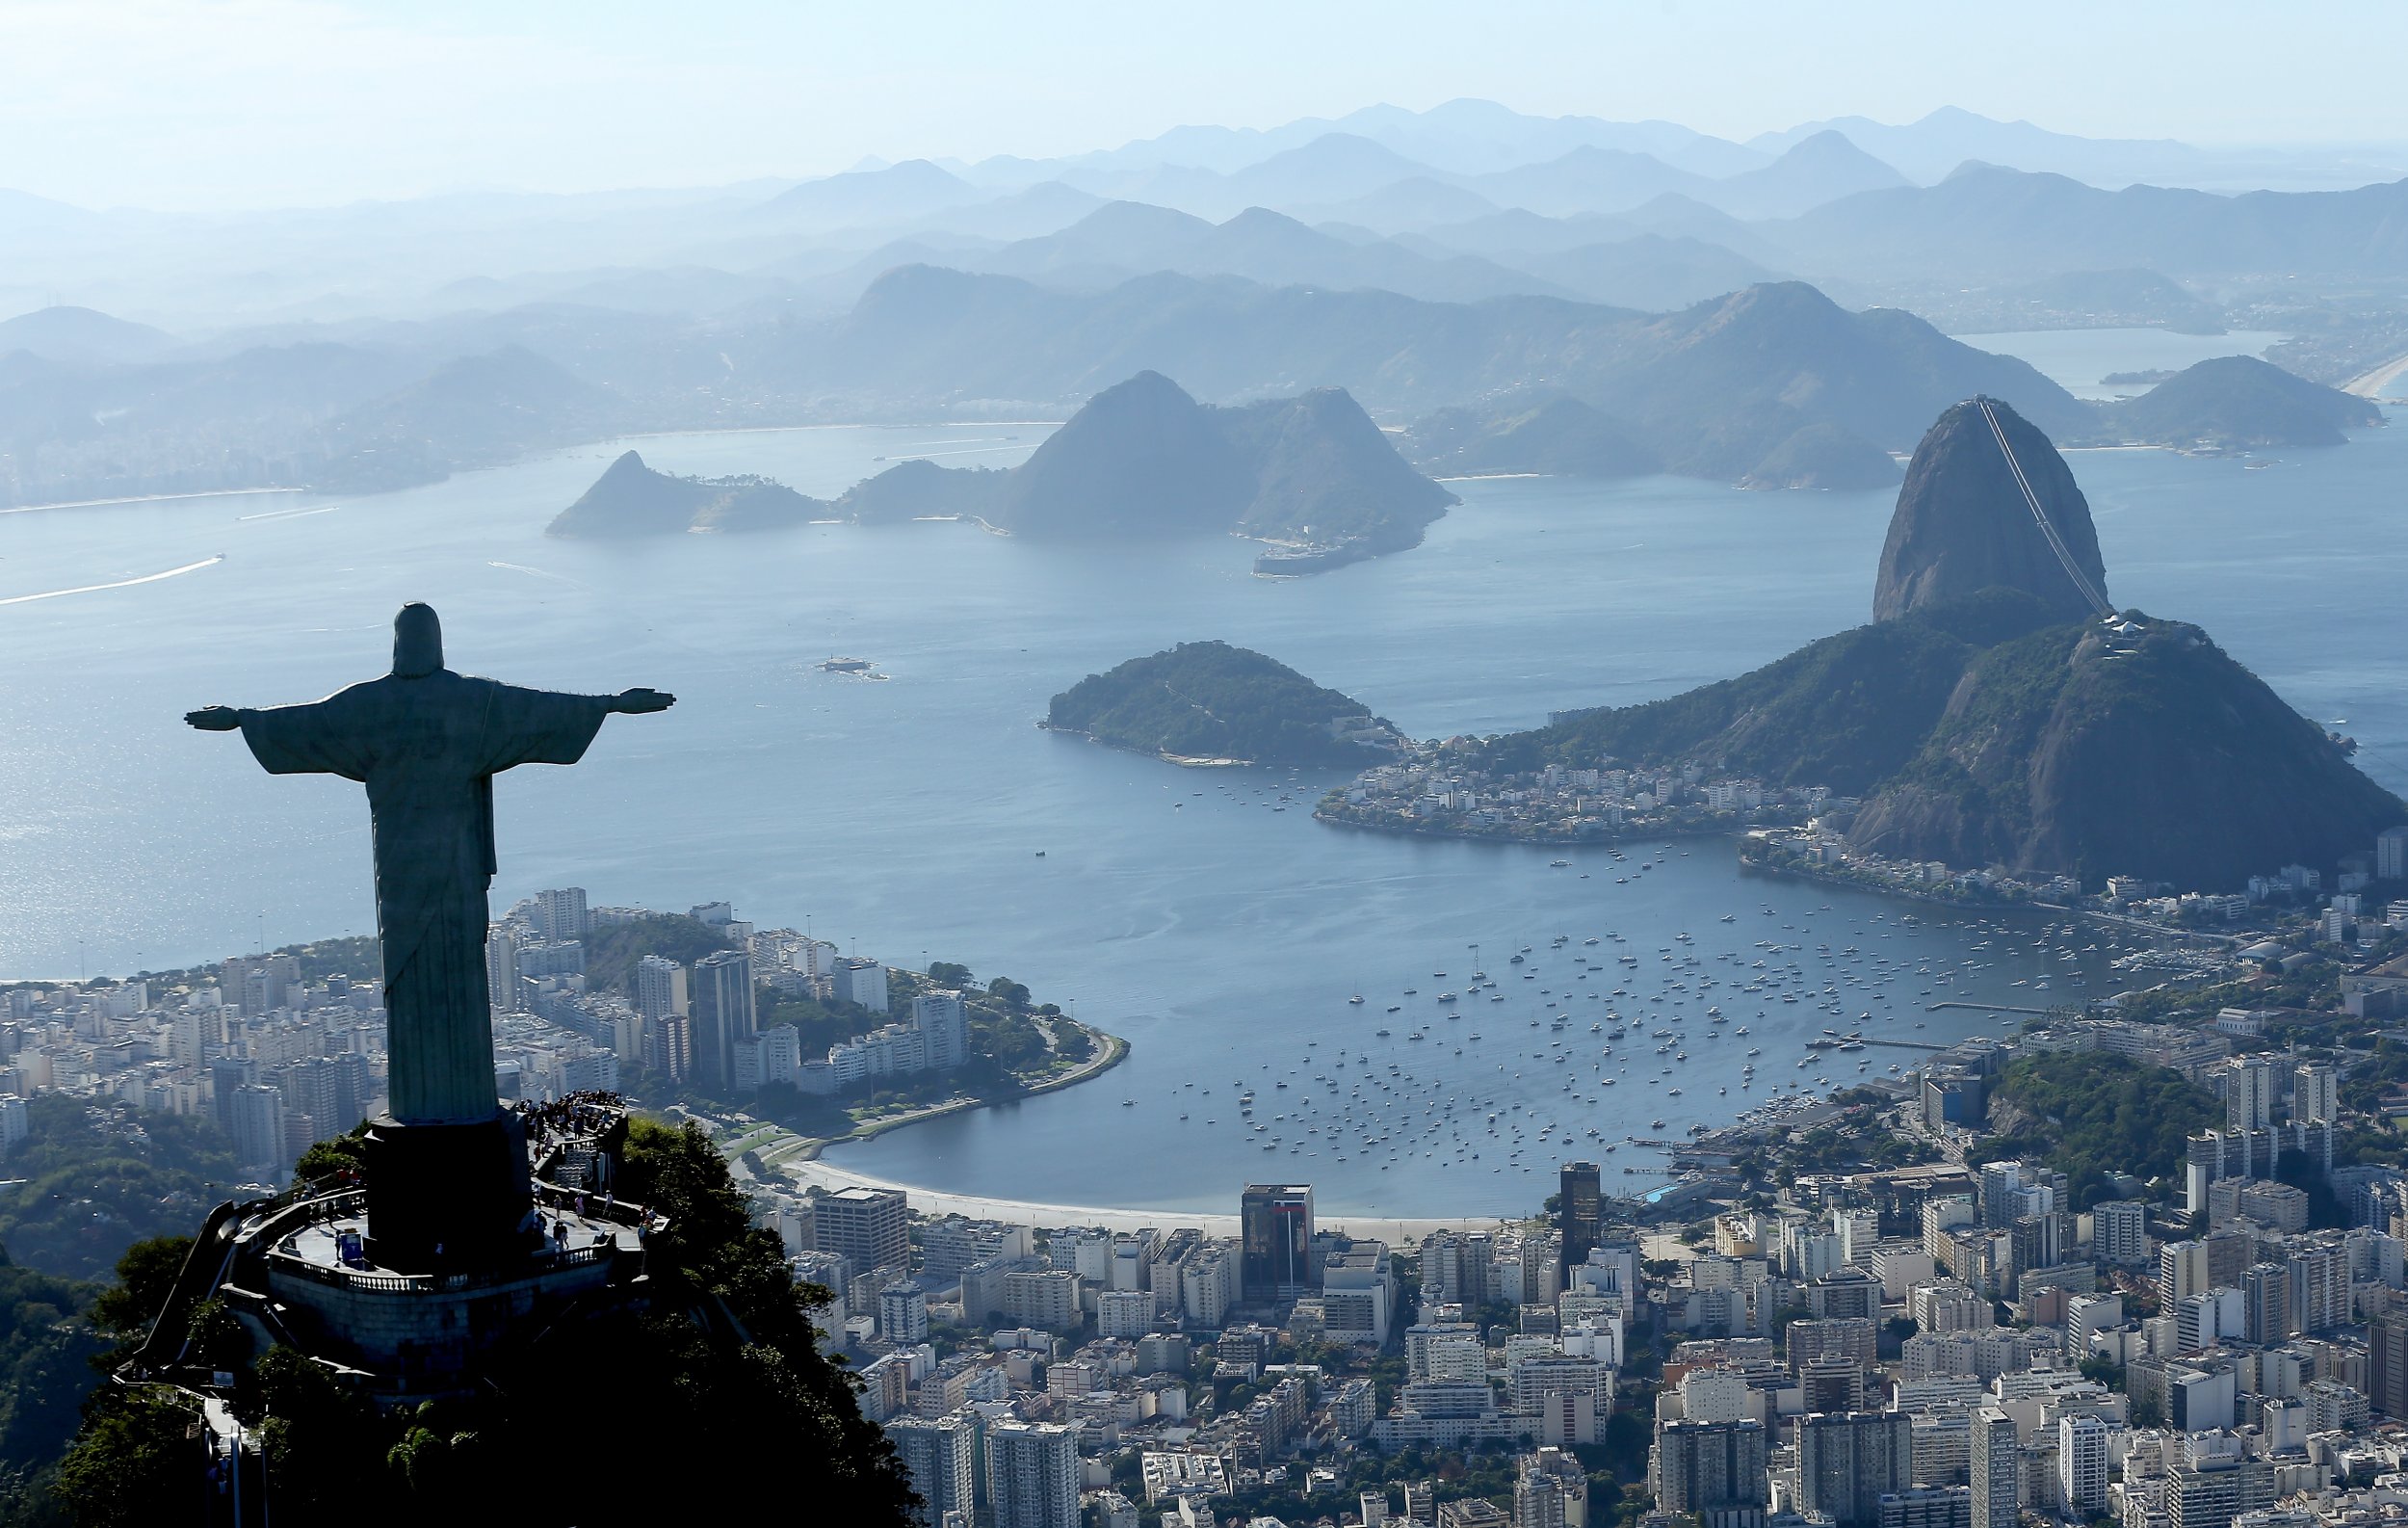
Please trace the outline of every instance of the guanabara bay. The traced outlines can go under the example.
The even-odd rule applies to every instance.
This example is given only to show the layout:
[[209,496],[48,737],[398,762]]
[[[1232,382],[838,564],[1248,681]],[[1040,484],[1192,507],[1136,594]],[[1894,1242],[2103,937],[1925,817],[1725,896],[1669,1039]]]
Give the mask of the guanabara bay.
[[724,1524],[962,1528],[2408,1528],[2408,656],[2395,618],[2408,574],[2408,146],[2401,8],[1655,6],[799,7],[218,5],[0,7],[0,1528]]

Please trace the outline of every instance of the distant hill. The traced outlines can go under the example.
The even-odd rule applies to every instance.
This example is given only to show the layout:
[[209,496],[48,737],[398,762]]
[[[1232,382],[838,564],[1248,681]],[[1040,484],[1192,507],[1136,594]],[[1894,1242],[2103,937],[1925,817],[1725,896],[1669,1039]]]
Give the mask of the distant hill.
[[2201,360],[2136,397],[2106,407],[2112,429],[2132,440],[2182,446],[2205,444],[2223,450],[2337,446],[2345,442],[2344,429],[2382,426],[2385,415],[2372,402],[2307,380],[2255,357],[2236,356]]
[[53,361],[83,365],[118,364],[151,359],[173,344],[172,337],[163,330],[80,306],[55,305],[0,321],[0,356],[20,351]]
[[1417,462],[1427,470],[1443,475],[1531,473],[1597,478],[1636,477],[1662,470],[1662,461],[1624,426],[1592,407],[1574,399],[1558,397],[1486,412],[1465,408],[1443,409],[1416,423],[1407,438]]
[[519,345],[509,345],[488,353],[457,357],[399,391],[367,402],[323,428],[332,457],[316,474],[318,486],[341,490],[369,491],[437,479],[459,467],[495,463],[533,448],[570,444],[605,433],[622,416],[622,404],[610,390],[584,381]]
[[909,160],[880,170],[851,171],[802,183],[767,201],[760,209],[760,216],[829,227],[884,222],[927,214],[981,199],[978,188],[927,160]]
[[1785,252],[1795,270],[1857,274],[1948,271],[1962,278],[2031,277],[2044,273],[2142,268],[2175,276],[2224,276],[2274,272],[2353,275],[2390,274],[2408,265],[2408,179],[2335,192],[2251,192],[2237,196],[2140,185],[2108,192],[2055,174],[2035,174],[1970,163],[1936,185],[1860,193],[1757,230]]
[[2220,334],[2226,331],[2224,309],[2158,271],[2135,268],[2062,271],[2031,278],[2019,272],[1980,281],[1942,274],[1911,281],[1872,283],[1886,304],[1907,307],[1955,335],[2095,328],[2159,328],[2181,333]]
[[2138,618],[2138,630],[2122,636],[2088,624],[2055,626],[1991,649],[1971,665],[1938,724],[1900,774],[1867,804],[1848,835],[1863,850],[1901,857],[2066,874],[2126,873],[2186,888],[2235,888],[2250,875],[2290,862],[2328,867],[2369,845],[2380,830],[2408,822],[2408,806],[2359,772],[2330,739],[2192,625]]
[[1867,152],[1838,131],[1825,131],[1808,136],[1786,149],[1772,164],[1709,184],[1702,192],[1689,193],[1709,204],[1740,218],[1753,220],[1793,216],[1856,193],[1907,186],[1907,176]]
[[1262,764],[1364,766],[1391,753],[1398,734],[1361,703],[1261,654],[1217,641],[1187,643],[1091,675],[1051,699],[1046,724],[1051,729],[1080,733],[1115,747],[1170,757],[1242,761]]
[[[1877,567],[1873,616],[1883,621],[1923,607],[2001,586],[2032,595],[2055,619],[2081,619],[2092,613],[2091,603],[2068,573],[2034,516],[1979,400],[1957,404],[1942,413],[1918,445],[1897,501]],[[1991,410],[2058,537],[2092,588],[2105,594],[2106,577],[2088,505],[2069,467],[2047,436],[2003,403],[1991,403]]]
[[1406,465],[1383,435],[1343,390],[1327,389],[1229,408],[1206,408],[1160,373],[1146,372],[1097,394],[1007,478],[993,518],[1012,532],[1038,538],[1112,540],[1236,532],[1260,539],[1322,544],[1349,541],[1375,553],[1411,547],[1455,497]]
[[1898,479],[1898,468],[1890,454],[1835,423],[1821,422],[1804,426],[1781,441],[1738,481],[1740,487],[1758,489],[1806,489],[1844,490],[1886,487]]
[[827,514],[829,507],[776,483],[755,477],[692,478],[663,474],[647,466],[637,451],[625,451],[583,495],[550,523],[545,534],[567,539],[620,539],[710,530],[738,532],[789,527]]
[[1649,233],[1619,241],[1582,246],[1561,251],[1506,256],[1502,261],[1588,301],[1649,312],[1672,311],[1779,277],[1778,274],[1723,247],[1693,238]]
[[1217,224],[1172,209],[1113,201],[1056,233],[1016,243],[956,264],[979,271],[1019,276],[1056,285],[1091,289],[1110,286],[1151,272],[1171,271],[1198,277],[1234,276],[1269,284],[1382,290],[1433,301],[1467,302],[1516,293],[1565,294],[1541,277],[1461,253],[1430,257],[1383,239],[1362,244],[1335,237],[1277,212],[1251,207]]
[[1006,278],[910,267],[886,274],[800,362],[803,376],[826,392],[898,400],[976,397],[1047,408],[1141,369],[1170,371],[1204,399],[1261,396],[1291,377],[1323,378],[1385,415],[1411,417],[1522,391],[1534,377],[1621,421],[1673,471],[1734,482],[1759,468],[1803,428],[1832,423],[1871,447],[1905,450],[1941,408],[1976,392],[2011,399],[2021,410],[2076,438],[2096,426],[2094,413],[2023,361],[1968,348],[1903,311],[1847,312],[1801,282],[1763,285],[1661,318],[1540,298],[1505,298],[1476,304],[1424,303],[1384,293],[1279,288],[1157,275],[1092,295],[1050,292]]
[[1228,408],[1207,408],[1159,373],[1146,372],[1096,394],[1018,466],[1008,470],[949,469],[924,460],[899,462],[826,504],[756,478],[685,479],[654,472],[630,450],[550,526],[550,534],[574,537],[643,536],[689,530],[767,530],[827,516],[873,522],[963,515],[1035,540],[1125,541],[1233,533],[1274,541],[1348,545],[1367,555],[1411,547],[1455,497],[1407,465],[1383,435],[1342,390],[1326,389]]

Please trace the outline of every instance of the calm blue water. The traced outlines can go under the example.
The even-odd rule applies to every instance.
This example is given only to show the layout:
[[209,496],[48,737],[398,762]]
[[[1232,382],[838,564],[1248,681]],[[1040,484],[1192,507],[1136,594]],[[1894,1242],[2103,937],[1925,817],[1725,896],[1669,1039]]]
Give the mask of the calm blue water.
[[[960,526],[816,527],[757,539],[691,537],[629,546],[548,542],[539,531],[621,447],[597,445],[406,493],[336,500],[277,496],[0,515],[0,599],[148,575],[224,552],[225,562],[151,584],[0,607],[0,979],[167,965],[371,926],[365,809],[353,785],[260,775],[237,741],[182,727],[188,707],[306,699],[385,667],[391,609],[407,597],[438,605],[456,667],[560,688],[663,687],[682,698],[667,717],[614,719],[580,767],[520,770],[500,780],[501,905],[540,885],[582,883],[597,901],[675,909],[723,896],[763,923],[795,924],[897,962],[944,958],[1018,979],[1136,1042],[1132,1062],[1104,1081],[1005,1110],[897,1133],[843,1157],[868,1171],[951,1189],[1067,1201],[1224,1209],[1248,1176],[1301,1173],[1338,1209],[1454,1215],[1529,1206],[1558,1154],[1533,1138],[1541,1115],[1617,1138],[1726,1119],[1741,1093],[1730,1041],[1650,1084],[1635,1050],[1617,1089],[1571,1096],[1533,1016],[1589,1008],[1547,938],[1620,933],[1648,962],[1685,930],[1706,955],[1803,938],[1938,962],[1985,962],[1958,989],[2007,1002],[2054,962],[1944,925],[1897,928],[1898,906],[1735,875],[1727,846],[1704,841],[1617,886],[1602,856],[1377,837],[1320,828],[1307,812],[1323,777],[1188,773],[1036,730],[1048,696],[1087,672],[1182,639],[1219,637],[1266,650],[1425,735],[1527,726],[1555,705],[1640,699],[1738,672],[1865,617],[1889,495],[1752,494],[1669,478],[1609,487],[1530,480],[1473,484],[1421,550],[1296,583],[1251,579],[1249,544],[1228,540],[1116,553],[1031,546]],[[2349,719],[2378,777],[2408,785],[2408,653],[2385,636],[2404,578],[2402,431],[2258,471],[2146,452],[2078,455],[2117,599],[2202,622],[2312,716]],[[1181,1098],[1186,1084],[1308,1082],[1345,1041],[1348,1084],[1402,1112],[1438,1097],[1523,1131],[1523,1155],[1441,1169],[1265,1153]],[[681,472],[755,470],[829,493],[901,454],[1008,465],[1045,426],[722,434],[636,441],[655,465]],[[1385,1011],[1460,985],[1472,941],[1514,993],[1413,1043]],[[1839,1071],[1793,1065],[1829,1016],[1799,1003],[1754,1024],[1767,1089]],[[1845,1004],[1948,1039],[1979,1015],[1911,1014],[1912,982],[1883,1005],[1850,988]],[[889,683],[824,676],[811,665],[837,651],[875,659]],[[1535,983],[1499,963],[1518,944],[1537,946]]]

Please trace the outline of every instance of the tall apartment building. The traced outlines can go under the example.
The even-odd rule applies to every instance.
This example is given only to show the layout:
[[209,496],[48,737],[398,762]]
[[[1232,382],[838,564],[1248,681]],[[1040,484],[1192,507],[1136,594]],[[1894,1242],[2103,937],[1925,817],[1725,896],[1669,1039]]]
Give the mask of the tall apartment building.
[[1241,1235],[1241,1299],[1249,1302],[1293,1298],[1304,1293],[1312,1280],[1310,1251],[1314,1231],[1313,1195],[1309,1185],[1249,1185],[1243,1191]]
[[2109,1432],[2106,1423],[2092,1413],[2061,1415],[2057,1430],[2057,1462],[2060,1492],[2068,1515],[2087,1520],[2104,1510],[2107,1502]]
[[2369,1325],[2369,1398],[2374,1409],[2396,1421],[2408,1421],[2408,1312],[2395,1311],[2378,1316]]
[[847,957],[838,959],[831,963],[830,979],[833,995],[840,1000],[854,1003],[877,1013],[888,1013],[890,1005],[885,967],[878,962],[868,958]]
[[2272,1063],[2261,1055],[2234,1057],[2223,1068],[2228,1131],[2245,1131],[2264,1128],[2272,1123],[2276,1075]]
[[489,924],[484,953],[489,1006],[501,1012],[517,1012],[522,1006],[517,960],[517,937],[515,932],[506,924]]
[[2307,1123],[2339,1122],[2338,1072],[2327,1063],[2314,1062],[2301,1064],[2293,1072],[2293,1089],[2290,1118],[2294,1122]]
[[237,1088],[229,1113],[238,1162],[247,1169],[273,1168],[279,1172],[295,1159],[287,1150],[285,1110],[282,1094],[275,1088],[261,1085],[249,1085]]
[[750,958],[743,951],[725,950],[704,957],[692,967],[690,995],[694,1080],[699,1088],[723,1094],[736,1089],[736,1047],[756,1036],[758,1029]]
[[1799,1496],[1802,1509],[1825,1515],[1841,1528],[1878,1528],[1880,1496],[1905,1489],[1912,1482],[1911,1418],[1907,1413],[1891,1411],[1812,1412],[1801,1417],[1796,1428]]
[[960,991],[941,989],[921,994],[913,998],[909,1023],[924,1036],[924,1056],[927,1069],[941,1070],[959,1066],[968,1056],[966,1014]]
[[2185,1459],[2167,1468],[2165,1502],[2171,1528],[2229,1528],[2237,1515],[2269,1508],[2274,1500],[2273,1467],[2264,1460],[2243,1458],[2238,1437],[2211,1432],[2184,1439]]
[[850,1186],[820,1197],[812,1202],[814,1249],[845,1257],[857,1274],[882,1269],[906,1270],[909,1256],[908,1226],[905,1196],[899,1191]]
[[1653,1455],[1654,1488],[1659,1510],[1677,1515],[1696,1515],[1707,1528],[1761,1528],[1768,1488],[1767,1434],[1762,1422],[1741,1419],[1717,1422],[1679,1420],[1658,1422]]
[[681,963],[656,955],[646,955],[638,962],[635,976],[635,1006],[640,1015],[656,1023],[672,1016],[684,1017],[690,1014],[688,971]]
[[2022,1464],[2016,1423],[1999,1408],[1985,1407],[1975,1413],[1972,1424],[1969,1467],[1973,1528],[2019,1528]]
[[1006,1421],[989,1426],[985,1439],[987,1499],[992,1528],[1080,1528],[1081,1469],[1074,1429],[1064,1424]]
[[2093,1256],[2097,1261],[2127,1267],[2142,1265],[2147,1257],[2145,1204],[2135,1200],[2109,1200],[2095,1204],[2091,1209]]
[[581,886],[538,891],[531,900],[530,920],[546,942],[553,943],[584,939],[590,934],[591,925],[586,891]]
[[1600,1233],[1602,1214],[1602,1171],[1597,1163],[1584,1161],[1562,1164],[1559,1174],[1557,1225],[1561,1244],[1558,1287],[1570,1287],[1572,1268],[1584,1263]]
[[976,1429],[973,1417],[959,1413],[933,1419],[900,1417],[885,1424],[885,1431],[923,1503],[920,1520],[929,1528],[941,1528],[950,1514],[960,1514],[966,1521],[976,1515]]

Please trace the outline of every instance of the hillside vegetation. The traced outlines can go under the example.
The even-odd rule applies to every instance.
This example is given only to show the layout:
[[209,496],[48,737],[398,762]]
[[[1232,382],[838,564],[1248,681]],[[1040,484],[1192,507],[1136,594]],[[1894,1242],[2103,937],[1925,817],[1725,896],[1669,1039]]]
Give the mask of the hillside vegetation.
[[1243,760],[1255,763],[1363,765],[1382,756],[1384,749],[1344,739],[1332,723],[1349,724],[1345,731],[1388,730],[1360,701],[1322,686],[1262,654],[1217,641],[1187,643],[1089,676],[1052,699],[1046,724],[1057,730],[1079,732],[1116,747],[1171,756]]
[[2048,619],[2036,601],[2014,591],[1995,590],[1827,637],[1747,674],[1644,704],[1586,712],[1551,726],[1505,736],[1488,744],[1486,763],[1493,769],[1522,772],[1553,763],[1592,768],[1608,760],[1655,764],[1692,762],[1754,776],[1772,785],[1825,785],[1845,795],[1866,792],[1899,770],[1921,748],[1971,663],[1991,643],[2028,631]]
[[2209,1091],[2174,1072],[2104,1052],[2067,1052],[2030,1054],[2013,1061],[1992,1093],[1991,1119],[2017,1121],[2010,1132],[1981,1143],[1970,1160],[2032,1157],[2067,1174],[2074,1209],[2083,1209],[2116,1195],[2107,1182],[2109,1173],[2128,1172],[2145,1180],[2176,1174],[2185,1161],[2187,1136],[2221,1121],[2222,1110]]

